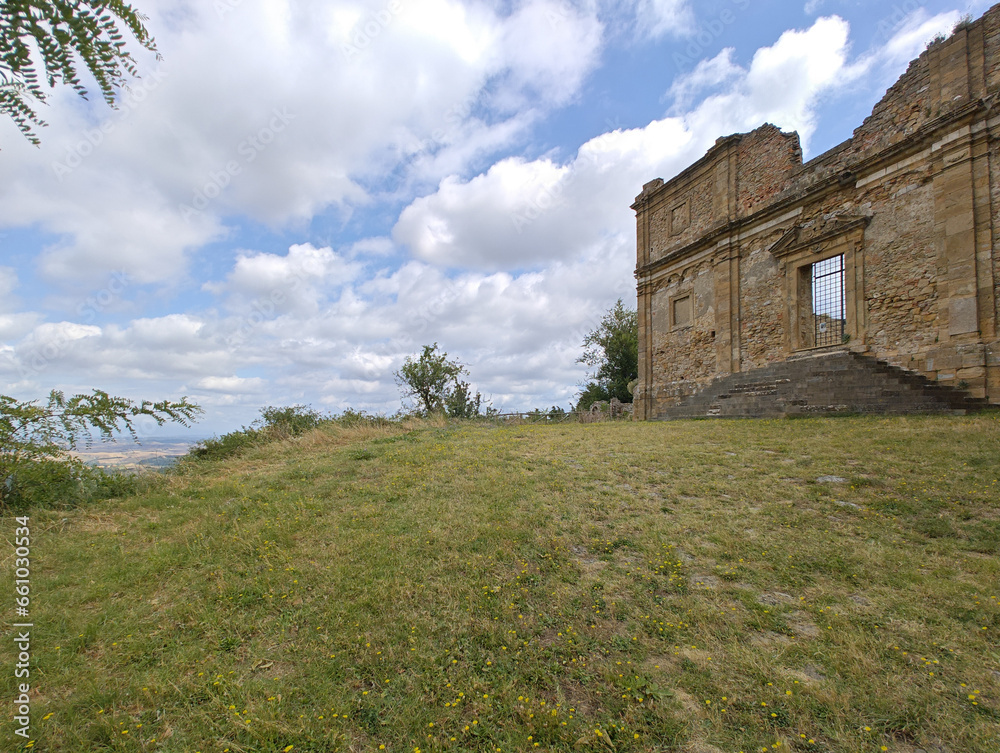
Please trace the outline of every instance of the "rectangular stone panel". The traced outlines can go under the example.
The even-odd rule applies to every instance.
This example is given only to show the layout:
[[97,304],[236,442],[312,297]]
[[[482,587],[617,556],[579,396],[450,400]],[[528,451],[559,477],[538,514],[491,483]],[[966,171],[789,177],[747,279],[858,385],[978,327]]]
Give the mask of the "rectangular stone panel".
[[955,335],[978,332],[977,301],[975,297],[952,298],[949,307],[949,335]]

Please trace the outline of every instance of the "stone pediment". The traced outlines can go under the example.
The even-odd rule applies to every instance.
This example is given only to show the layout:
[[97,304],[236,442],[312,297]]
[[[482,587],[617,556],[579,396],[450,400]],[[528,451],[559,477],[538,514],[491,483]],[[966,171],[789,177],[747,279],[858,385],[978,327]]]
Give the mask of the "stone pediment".
[[815,218],[795,225],[785,231],[782,235],[768,250],[771,255],[778,259],[801,250],[805,246],[821,244],[831,239],[865,227],[870,223],[872,217],[864,215],[843,214],[830,217]]

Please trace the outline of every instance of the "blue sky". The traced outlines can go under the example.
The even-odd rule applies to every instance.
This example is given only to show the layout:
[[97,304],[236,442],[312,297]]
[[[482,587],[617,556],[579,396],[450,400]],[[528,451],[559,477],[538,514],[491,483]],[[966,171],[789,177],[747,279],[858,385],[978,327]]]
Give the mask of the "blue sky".
[[982,15],[989,2],[817,0],[640,0],[465,2],[458,0],[216,0],[209,2],[139,1],[164,59],[138,54],[141,74],[116,111],[62,89],[52,92],[40,149],[27,144],[10,121],[0,123],[0,379],[3,393],[26,399],[98,388],[137,399],[192,398],[207,410],[194,435],[221,433],[251,421],[263,405],[307,404],[331,413],[350,408],[393,414],[402,404],[391,372],[433,341],[469,366],[472,384],[504,411],[571,404],[584,377],[581,341],[618,297],[634,303],[634,197],[650,179],[671,176],[701,156],[718,137],[772,123],[800,133],[807,160],[847,138],[930,39],[951,29],[964,14]]

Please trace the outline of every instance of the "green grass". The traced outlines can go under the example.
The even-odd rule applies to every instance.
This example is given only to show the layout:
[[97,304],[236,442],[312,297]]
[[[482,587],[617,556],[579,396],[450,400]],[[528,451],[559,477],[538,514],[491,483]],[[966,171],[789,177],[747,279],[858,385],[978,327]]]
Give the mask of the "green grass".
[[[321,752],[330,751],[683,751],[690,753],[770,751],[991,753],[1000,739],[1000,420],[987,418],[870,418],[499,427],[473,424],[326,428],[219,463],[189,463],[150,494],[71,511],[39,511],[32,515],[32,714],[35,751]],[[5,517],[1,593],[13,594],[13,520]],[[2,698],[15,698],[12,645],[0,646]],[[16,738],[4,713],[3,745]]]

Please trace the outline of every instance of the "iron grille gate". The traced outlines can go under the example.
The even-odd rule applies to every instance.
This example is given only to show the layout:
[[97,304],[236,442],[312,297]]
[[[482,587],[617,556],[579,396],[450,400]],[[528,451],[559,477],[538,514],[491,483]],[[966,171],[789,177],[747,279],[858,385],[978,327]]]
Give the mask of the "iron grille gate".
[[843,343],[845,331],[844,255],[838,255],[812,265],[812,305],[814,321],[814,343],[816,347]]

